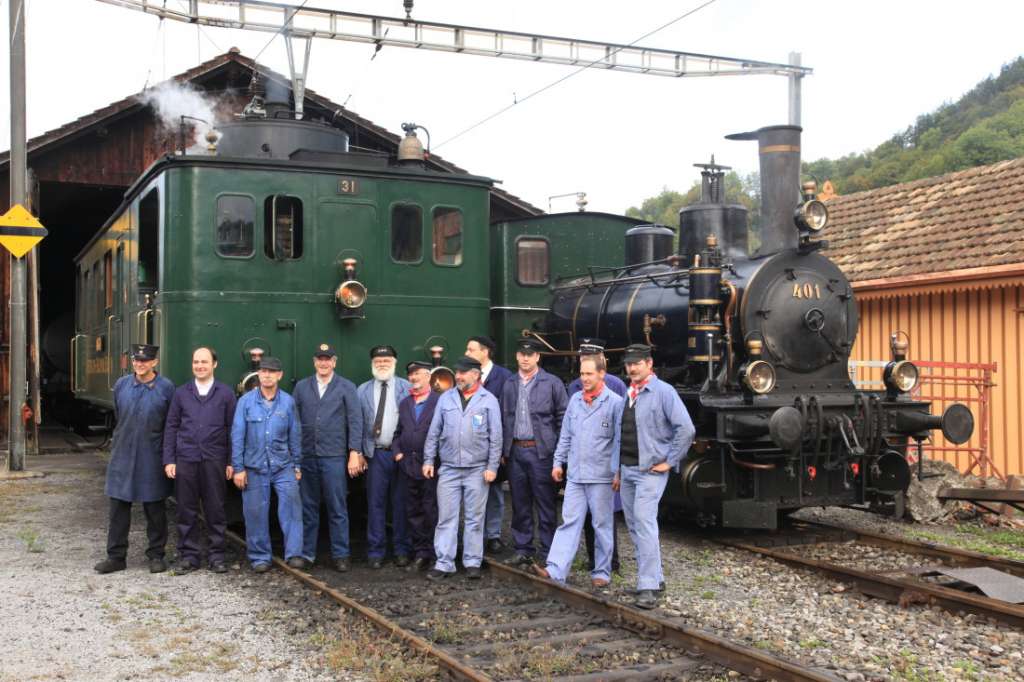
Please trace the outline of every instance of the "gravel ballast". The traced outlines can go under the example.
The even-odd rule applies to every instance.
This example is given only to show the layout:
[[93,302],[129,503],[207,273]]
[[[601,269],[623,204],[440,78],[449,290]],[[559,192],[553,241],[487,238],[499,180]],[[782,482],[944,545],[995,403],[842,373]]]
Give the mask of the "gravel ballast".
[[[0,667],[1,680],[123,680],[130,679],[247,680],[357,680],[363,677],[325,665],[323,644],[344,633],[346,618],[333,603],[314,595],[276,571],[260,576],[238,567],[237,558],[228,574],[216,575],[204,569],[185,576],[149,573],[145,557],[145,522],[140,506],[135,504],[127,570],[107,575],[96,575],[92,565],[104,558],[107,501],[103,494],[103,464],[97,455],[45,456],[30,462],[30,467],[52,470],[45,478],[0,482],[0,620],[4,625],[4,654]],[[174,553],[173,507],[168,506],[172,526],[167,555]]]

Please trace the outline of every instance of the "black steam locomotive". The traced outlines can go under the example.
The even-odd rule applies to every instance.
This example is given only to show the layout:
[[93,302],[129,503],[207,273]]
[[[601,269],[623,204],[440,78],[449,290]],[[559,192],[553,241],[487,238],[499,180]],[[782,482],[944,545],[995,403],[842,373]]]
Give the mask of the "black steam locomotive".
[[627,231],[625,266],[558,280],[547,317],[535,332],[566,357],[583,337],[604,338],[613,367],[629,343],[648,343],[654,348],[657,375],[676,386],[693,419],[698,437],[663,499],[664,505],[704,523],[734,527],[775,528],[781,515],[806,506],[867,505],[901,514],[904,494],[912,477],[906,451],[939,427],[950,442],[966,443],[974,428],[969,409],[955,404],[941,416],[931,415],[929,403],[913,400],[909,394],[918,381],[918,369],[906,359],[906,340],[892,339],[892,360],[884,371],[886,391],[858,391],[848,373],[848,361],[858,329],[857,308],[848,278],[822,252],[828,243],[815,238],[827,224],[827,207],[815,198],[815,183],[800,184],[800,127],[775,126],[728,137],[759,142],[762,201],[759,249],[750,250],[747,209],[724,203],[724,166],[703,164],[701,202],[681,209],[678,251],[673,249],[674,231],[660,226],[638,226]]

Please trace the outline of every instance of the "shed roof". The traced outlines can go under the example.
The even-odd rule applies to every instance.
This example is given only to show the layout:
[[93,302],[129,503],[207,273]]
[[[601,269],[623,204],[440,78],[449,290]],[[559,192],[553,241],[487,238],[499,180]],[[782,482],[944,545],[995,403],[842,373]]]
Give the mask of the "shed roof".
[[997,271],[1014,264],[1024,264],[1024,157],[939,176],[838,197],[828,201],[829,226],[826,230],[829,246],[827,253],[853,282],[884,280],[926,281],[929,276],[985,268]]
[[[146,106],[140,100],[141,93],[136,93],[29,140],[28,149],[30,164],[34,156],[47,153],[97,127],[139,111]],[[334,121],[349,130],[358,130],[360,138],[371,138],[385,149],[396,150],[401,137],[308,88],[304,91],[306,108],[320,110],[328,115],[335,114]],[[194,82],[199,85],[226,70],[242,68],[250,72],[257,70],[263,78],[278,81],[290,90],[290,79],[243,55],[234,47],[228,51],[175,76],[170,80]],[[543,214],[542,210],[502,189],[496,187],[491,189],[493,201],[499,203],[503,216],[521,217]],[[436,169],[466,175],[467,171],[431,152],[428,164]],[[0,172],[6,172],[9,161],[9,151],[0,154]]]

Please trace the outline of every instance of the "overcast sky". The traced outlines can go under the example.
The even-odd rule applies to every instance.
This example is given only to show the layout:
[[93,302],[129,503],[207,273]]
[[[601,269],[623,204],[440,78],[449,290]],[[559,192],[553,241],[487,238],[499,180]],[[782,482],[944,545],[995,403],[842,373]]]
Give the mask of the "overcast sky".
[[[798,2],[786,0],[719,0],[642,42],[649,46],[781,62],[794,50],[815,73],[803,82],[804,158],[834,157],[871,148],[912,123],[916,116],[956,98],[1023,52],[1020,29],[1024,24],[1024,1],[882,0]],[[667,187],[685,191],[698,176],[691,164],[715,157],[745,173],[757,168],[754,144],[723,141],[724,134],[787,122],[786,79],[772,76],[670,79],[590,69],[519,105],[485,125],[436,149],[439,154],[472,172],[502,180],[504,188],[546,210],[549,195],[585,190],[592,209],[618,213]],[[192,26],[169,21],[161,28],[156,17],[90,0],[28,0],[28,136],[38,135],[187,69],[234,46],[253,58],[267,45],[269,34]],[[309,87],[396,132],[403,120],[428,126],[435,146],[482,119],[574,70],[568,67],[385,47],[371,63],[372,46],[315,40],[308,80]],[[601,0],[415,0],[415,18],[626,43],[702,4],[703,0],[614,2]],[[402,0],[309,0],[308,6],[401,16]],[[280,72],[288,71],[283,41],[277,37],[259,59]],[[8,53],[0,54],[0,110],[6,125],[9,113]],[[7,35],[8,0],[0,0],[1,30]],[[553,210],[573,210],[572,199],[555,200]],[[8,148],[9,128],[0,131],[0,148]],[[185,7],[185,0],[167,0],[169,7]]]

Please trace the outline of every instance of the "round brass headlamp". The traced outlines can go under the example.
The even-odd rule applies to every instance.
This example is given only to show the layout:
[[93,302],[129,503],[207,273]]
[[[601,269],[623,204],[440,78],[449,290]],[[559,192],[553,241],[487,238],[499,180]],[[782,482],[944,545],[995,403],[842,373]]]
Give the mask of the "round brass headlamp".
[[886,386],[895,391],[906,393],[911,391],[917,386],[919,379],[919,371],[917,367],[909,361],[904,360],[889,363],[884,370],[883,379]]
[[745,386],[755,394],[765,394],[771,391],[775,387],[776,381],[776,374],[774,368],[769,362],[762,360],[755,360],[746,365],[741,371],[741,378]]
[[811,200],[804,203],[797,208],[795,219],[799,228],[809,232],[817,233],[821,231],[826,225],[828,221],[828,211],[826,205],[822,202],[818,200]]

